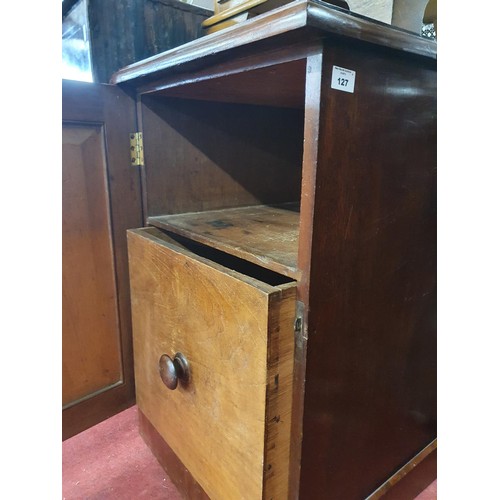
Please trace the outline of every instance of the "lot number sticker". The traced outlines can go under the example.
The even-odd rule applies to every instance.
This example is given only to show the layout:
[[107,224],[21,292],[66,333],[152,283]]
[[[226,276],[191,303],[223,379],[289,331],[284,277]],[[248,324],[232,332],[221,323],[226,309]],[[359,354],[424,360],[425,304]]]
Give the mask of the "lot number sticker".
[[333,66],[331,87],[334,89],[340,90],[345,92],[354,93],[354,88],[356,72],[348,69],[336,66]]

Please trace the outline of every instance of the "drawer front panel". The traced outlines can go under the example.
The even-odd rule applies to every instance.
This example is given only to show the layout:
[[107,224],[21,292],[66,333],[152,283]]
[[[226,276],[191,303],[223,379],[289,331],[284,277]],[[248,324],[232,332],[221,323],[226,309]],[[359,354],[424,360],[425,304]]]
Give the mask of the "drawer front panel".
[[[287,498],[288,464],[294,339],[293,326],[295,311],[295,284],[271,286],[230,270],[190,252],[154,228],[145,228],[128,232],[137,404],[211,498],[220,499]],[[175,390],[168,389],[159,375],[158,365],[161,355],[166,354],[173,358],[177,352],[183,353],[189,364],[190,378],[187,384],[179,383]]]

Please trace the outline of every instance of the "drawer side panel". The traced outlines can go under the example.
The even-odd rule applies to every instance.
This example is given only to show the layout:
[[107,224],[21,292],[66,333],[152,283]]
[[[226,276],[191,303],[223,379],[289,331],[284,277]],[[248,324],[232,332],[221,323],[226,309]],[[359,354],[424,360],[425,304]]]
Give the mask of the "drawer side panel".
[[264,495],[265,500],[287,499],[289,495],[289,474],[292,400],[294,346],[294,325],[296,310],[296,286],[286,285],[281,294],[276,294],[270,297],[269,316],[269,342],[267,358],[268,362],[268,384],[266,398],[266,424],[264,478]]

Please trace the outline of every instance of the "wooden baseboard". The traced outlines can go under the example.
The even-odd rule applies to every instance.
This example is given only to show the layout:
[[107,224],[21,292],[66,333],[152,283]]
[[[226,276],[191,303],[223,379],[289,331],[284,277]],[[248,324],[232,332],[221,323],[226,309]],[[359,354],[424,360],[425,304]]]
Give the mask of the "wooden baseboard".
[[177,456],[164,440],[145,415],[138,409],[139,423],[139,431],[142,437],[157,459],[160,464],[167,473],[169,477],[184,498],[188,500],[210,500],[208,496]]
[[120,412],[125,410],[135,404],[135,394],[133,382],[119,385],[80,402],[62,410],[62,439],[63,441],[87,429]]

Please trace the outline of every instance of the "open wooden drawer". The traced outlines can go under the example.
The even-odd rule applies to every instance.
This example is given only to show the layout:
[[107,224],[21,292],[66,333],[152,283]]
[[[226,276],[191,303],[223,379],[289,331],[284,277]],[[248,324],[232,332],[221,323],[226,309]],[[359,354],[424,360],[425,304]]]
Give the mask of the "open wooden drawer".
[[[214,250],[149,227],[128,231],[129,256],[137,401],[139,407],[209,496],[215,499],[232,499],[287,498],[290,438],[296,283],[290,279]],[[173,360],[176,353],[182,353],[189,366],[188,382],[180,380],[175,389],[169,389],[160,376],[159,361],[164,353]],[[178,363],[177,375],[181,375]]]

